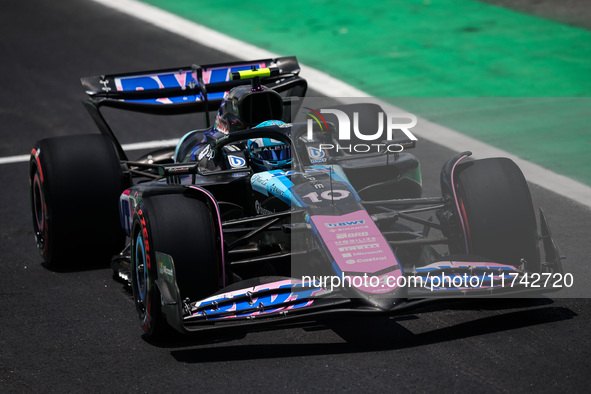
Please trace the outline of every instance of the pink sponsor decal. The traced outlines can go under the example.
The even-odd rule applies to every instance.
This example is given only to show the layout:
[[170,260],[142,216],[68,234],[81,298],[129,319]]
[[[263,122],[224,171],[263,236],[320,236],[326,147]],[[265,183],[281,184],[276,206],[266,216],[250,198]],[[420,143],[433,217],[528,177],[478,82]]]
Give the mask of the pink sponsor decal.
[[[260,291],[278,289],[285,286],[294,286],[302,283],[300,280],[290,279],[283,280],[241,289],[213,296],[206,299],[196,304],[197,307],[212,303],[213,301],[226,300],[236,297],[241,297],[248,293],[255,294]],[[267,305],[267,309],[257,311],[239,316],[253,316],[289,310],[296,308],[306,307],[313,304],[314,300],[302,300],[302,302],[286,306],[278,307],[273,307],[273,305]],[[291,293],[282,303],[294,302],[298,300],[298,294]],[[323,289],[320,288],[311,292],[307,297],[316,297],[322,293]],[[235,303],[230,307],[223,312],[235,312],[237,309],[237,303]],[[221,320],[238,317],[235,315],[221,316]],[[260,299],[256,297],[252,299],[252,305],[256,306]],[[272,295],[272,302],[276,299],[277,295]],[[197,312],[193,315],[201,315],[203,312]],[[292,290],[297,290],[297,288]]]
[[269,283],[252,287],[253,288],[246,288],[233,291],[216,295],[203,300],[199,302],[196,306],[200,306],[216,300],[227,299],[232,298],[236,296],[241,296],[245,294],[245,292],[249,291],[253,293],[261,290],[272,289],[278,289],[282,286],[299,283],[300,281],[286,279],[281,281]]
[[168,98],[160,98],[156,100],[158,102],[164,104],[172,104],[173,102]]
[[[369,215],[364,209],[340,216],[313,215],[311,219],[339,268],[342,271],[352,278],[351,284],[359,290],[373,294],[386,293],[392,291],[397,287],[396,280],[401,274],[399,264],[387,241]],[[361,278],[356,275],[367,275]],[[388,271],[388,267],[393,269]]]
[[177,74],[175,74],[175,78],[181,87],[186,86],[186,83],[187,75],[191,73],[192,72],[181,72]]

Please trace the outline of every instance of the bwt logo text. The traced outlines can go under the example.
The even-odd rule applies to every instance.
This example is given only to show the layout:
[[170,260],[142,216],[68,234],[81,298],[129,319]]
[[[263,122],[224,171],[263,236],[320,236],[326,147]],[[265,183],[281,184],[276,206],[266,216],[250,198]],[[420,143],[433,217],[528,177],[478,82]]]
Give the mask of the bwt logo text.
[[356,221],[351,221],[332,223],[325,223],[325,226],[329,228],[340,227],[345,227],[359,225],[365,224],[365,220],[354,220]]
[[[338,141],[347,141],[351,140],[351,130],[357,139],[364,141],[393,140],[393,134],[394,130],[400,130],[412,141],[418,141],[409,129],[417,125],[417,119],[415,115],[408,113],[399,113],[395,114],[378,112],[378,127],[376,132],[372,134],[363,134],[360,129],[359,124],[359,120],[360,116],[358,112],[353,112],[353,123],[345,112],[335,109],[320,109],[320,112],[307,108],[313,112],[308,114],[312,119],[308,119],[307,130],[307,138],[313,141],[313,128],[314,120],[320,126],[321,130],[328,129],[326,122],[322,114],[332,114],[336,116],[338,124]],[[395,120],[406,119],[407,122],[402,123]],[[381,137],[384,133],[384,127],[386,131],[385,138]]]

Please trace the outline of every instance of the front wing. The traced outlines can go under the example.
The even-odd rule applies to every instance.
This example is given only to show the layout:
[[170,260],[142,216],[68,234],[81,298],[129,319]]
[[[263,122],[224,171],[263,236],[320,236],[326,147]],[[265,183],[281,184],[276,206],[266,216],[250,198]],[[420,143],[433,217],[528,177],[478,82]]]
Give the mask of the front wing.
[[[296,278],[280,278],[276,277],[262,278],[260,284],[250,285],[245,280],[243,288],[239,283],[205,299],[192,302],[181,299],[175,277],[174,262],[170,256],[156,252],[159,268],[159,276],[156,282],[162,297],[162,310],[169,324],[180,332],[187,334],[215,331],[254,331],[272,326],[283,327],[298,322],[311,322],[326,318],[344,315],[387,315],[400,314],[428,303],[472,297],[511,297],[524,294],[535,295],[560,290],[560,288],[541,285],[544,281],[534,283],[535,278],[520,267],[481,261],[441,261],[408,271],[398,278],[398,292],[386,302],[382,299],[371,305],[352,296],[350,289],[356,287],[355,278],[340,277]],[[541,211],[543,242],[547,258],[556,260],[544,263],[550,267],[549,272],[540,275],[562,274],[560,259],[561,254],[548,229],[544,216]],[[389,286],[393,284],[375,284]],[[365,282],[361,287],[371,282]]]

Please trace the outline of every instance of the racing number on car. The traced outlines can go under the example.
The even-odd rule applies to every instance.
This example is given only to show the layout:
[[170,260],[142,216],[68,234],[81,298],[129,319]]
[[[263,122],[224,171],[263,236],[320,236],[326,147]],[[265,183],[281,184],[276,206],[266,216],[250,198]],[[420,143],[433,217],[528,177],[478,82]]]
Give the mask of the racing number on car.
[[308,198],[314,203],[319,203],[323,200],[330,200],[334,201],[343,199],[349,197],[351,193],[347,190],[327,190],[319,194],[316,192],[312,192],[307,194],[302,197]]

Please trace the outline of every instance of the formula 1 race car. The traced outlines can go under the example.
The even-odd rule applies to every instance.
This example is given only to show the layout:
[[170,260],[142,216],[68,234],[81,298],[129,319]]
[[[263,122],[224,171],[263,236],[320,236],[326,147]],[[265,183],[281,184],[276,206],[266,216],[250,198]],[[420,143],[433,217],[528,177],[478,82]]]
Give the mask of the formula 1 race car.
[[[156,71],[82,78],[89,100],[84,103],[102,133],[42,139],[33,147],[30,160],[31,204],[37,245],[43,257],[50,265],[83,264],[92,258],[111,257],[115,275],[130,285],[141,326],[148,337],[156,337],[171,327],[184,334],[229,329],[248,330],[345,314],[393,314],[436,299],[538,293],[555,289],[544,285],[563,276],[561,257],[541,209],[539,213],[539,229],[528,186],[517,164],[506,158],[470,160],[470,152],[461,153],[442,165],[440,197],[423,197],[419,160],[407,151],[417,143],[407,133],[394,131],[386,140],[370,145],[378,150],[344,147],[341,131],[333,120],[355,119],[355,133],[346,143],[367,142],[367,136],[381,126],[384,109],[375,103],[335,103],[318,109],[303,105],[307,88],[295,57],[186,67]],[[159,114],[203,113],[207,127],[184,135],[174,148],[163,148],[131,161],[100,112],[102,106]],[[360,117],[379,120],[359,122]]]

